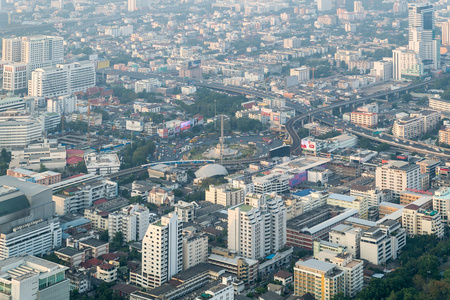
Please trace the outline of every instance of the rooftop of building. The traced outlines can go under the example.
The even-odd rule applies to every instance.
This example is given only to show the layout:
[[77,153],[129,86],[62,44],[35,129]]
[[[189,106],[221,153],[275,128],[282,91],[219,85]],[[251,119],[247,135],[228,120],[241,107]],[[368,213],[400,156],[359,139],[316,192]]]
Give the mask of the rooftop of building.
[[182,281],[186,281],[192,278],[196,275],[207,271],[219,272],[224,269],[216,266],[206,263],[200,263],[192,267],[173,276],[172,278],[175,279]]
[[86,240],[80,241],[80,243],[95,247],[99,247],[108,244],[108,242],[102,241],[98,239],[91,238]]
[[318,270],[323,272],[327,272],[335,268],[336,267],[334,264],[317,260],[315,259],[309,259],[305,261],[298,261],[295,263],[295,267],[306,267],[311,269]]
[[253,209],[255,207],[245,204],[240,204],[236,206],[235,206],[229,209],[232,210],[239,208],[241,212],[247,212]]
[[40,274],[49,272],[64,271],[69,268],[37,257],[31,256],[23,256],[21,257],[13,257],[0,261],[0,278],[8,279],[15,278],[17,281],[29,275]]
[[83,253],[83,252],[76,250],[72,248],[62,248],[60,249],[55,251],[55,253],[59,253],[63,255],[70,256],[72,257],[73,256]]
[[357,200],[358,200],[358,198],[353,196],[344,195],[340,194],[330,194],[328,198],[329,199],[334,199],[349,202],[353,202]]
[[250,265],[254,265],[258,263],[258,260],[251,259],[247,258],[244,258],[240,256],[234,256],[234,258],[222,256],[217,254],[210,254],[209,257],[209,259],[214,261],[218,261],[231,265],[237,265],[239,260],[242,259],[243,259]]

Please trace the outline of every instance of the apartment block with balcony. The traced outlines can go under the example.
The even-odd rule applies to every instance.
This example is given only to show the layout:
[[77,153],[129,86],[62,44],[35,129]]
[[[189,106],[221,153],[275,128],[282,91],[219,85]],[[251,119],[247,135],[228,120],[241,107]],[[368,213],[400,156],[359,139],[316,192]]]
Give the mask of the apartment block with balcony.
[[444,235],[444,226],[441,220],[441,217],[438,211],[432,210],[423,210],[418,206],[414,204],[410,204],[404,208],[402,214],[402,227],[406,229],[407,234],[409,237],[413,237],[416,235],[434,235],[438,238],[442,238]]

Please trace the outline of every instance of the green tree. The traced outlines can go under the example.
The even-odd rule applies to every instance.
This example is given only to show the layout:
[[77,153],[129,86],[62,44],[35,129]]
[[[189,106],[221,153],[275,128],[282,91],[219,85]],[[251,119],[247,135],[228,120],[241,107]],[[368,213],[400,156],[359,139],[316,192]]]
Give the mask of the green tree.
[[403,94],[401,98],[402,98],[402,102],[407,103],[409,103],[412,99],[412,95],[410,93],[407,93]]
[[122,246],[123,242],[123,233],[120,231],[118,231],[114,236],[112,241],[111,246],[114,249],[118,249]]
[[48,171],[48,167],[47,169],[44,164],[42,164],[41,162],[40,167],[38,171],[39,173]]
[[99,237],[100,240],[107,242],[109,241],[109,235],[108,230],[103,230],[105,231],[102,231]]

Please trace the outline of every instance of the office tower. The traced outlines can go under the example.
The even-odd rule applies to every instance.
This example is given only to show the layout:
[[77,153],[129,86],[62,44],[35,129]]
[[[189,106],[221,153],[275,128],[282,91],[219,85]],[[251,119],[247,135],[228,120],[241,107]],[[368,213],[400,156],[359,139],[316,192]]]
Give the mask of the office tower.
[[39,36],[35,36],[14,38],[3,39],[2,60],[25,63],[29,65],[29,70],[31,71],[37,68],[55,65],[64,61],[64,40],[62,37],[37,35]]
[[0,176],[0,202],[3,208],[3,213],[0,217],[0,226],[1,230],[0,241],[0,260],[12,257],[17,257],[21,255],[43,255],[51,252],[56,248],[61,246],[62,234],[58,218],[54,218],[55,212],[55,204],[51,201],[52,193],[52,189],[48,187],[29,182],[23,181],[17,178],[8,176]]
[[450,44],[450,21],[448,21],[442,24],[442,45],[449,46]]
[[318,11],[328,11],[332,9],[332,0],[317,0],[317,7]]
[[228,210],[228,249],[235,251],[240,255],[246,258],[255,259],[259,259],[276,252],[286,245],[286,209],[282,198],[274,193],[271,194],[248,194],[244,203],[238,205]]
[[133,12],[133,11],[137,10],[138,6],[137,8],[137,1],[139,0],[128,0],[128,10],[129,12]]
[[395,196],[399,196],[399,193],[407,189],[418,189],[421,187],[420,176],[420,167],[417,165],[402,161],[390,161],[390,162],[381,166],[377,167],[376,172],[376,187],[382,190],[387,189],[391,190]]
[[132,282],[147,288],[154,288],[159,286],[168,281],[173,276],[182,271],[183,263],[182,230],[182,223],[180,222],[176,213],[170,213],[161,218],[161,220],[149,225],[142,243],[142,262],[141,273],[132,273],[130,277]]
[[25,299],[29,300],[46,299],[69,299],[70,293],[70,283],[68,278],[66,278],[65,273],[69,268],[65,266],[40,258],[32,256],[24,256],[15,258],[9,258],[0,262],[0,271],[2,275],[0,294],[3,299]]
[[59,64],[55,66],[51,66],[37,69],[32,72],[30,82],[29,80],[28,95],[36,97],[52,97],[70,94],[77,92],[85,91],[89,88],[95,86],[96,82],[95,66],[93,62],[85,61],[66,64]]
[[420,59],[426,63],[425,68],[437,69],[440,65],[440,41],[435,38],[435,23],[434,8],[432,4],[428,3],[419,4],[417,3],[412,3],[408,5],[409,33],[409,44],[408,48],[418,53]]

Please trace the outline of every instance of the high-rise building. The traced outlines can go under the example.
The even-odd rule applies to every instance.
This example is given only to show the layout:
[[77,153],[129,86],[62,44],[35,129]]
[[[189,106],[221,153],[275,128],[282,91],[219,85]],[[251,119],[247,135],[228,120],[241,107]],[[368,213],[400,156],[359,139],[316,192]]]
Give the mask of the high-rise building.
[[446,46],[450,46],[450,21],[448,21],[442,24],[442,45]]
[[56,113],[60,115],[74,113],[77,109],[77,103],[78,101],[76,96],[74,95],[63,95],[65,96],[61,96],[53,98],[47,100],[47,112],[52,113]]
[[14,62],[21,62],[29,65],[29,70],[31,71],[37,68],[45,67],[55,65],[64,62],[64,40],[62,37],[37,35],[38,36],[20,37],[4,39],[3,40],[2,60]]
[[406,76],[412,76],[419,77],[423,75],[424,71],[424,65],[418,54],[416,52],[405,47],[399,47],[393,51],[393,78],[396,80],[400,80]]
[[43,135],[43,126],[40,120],[29,115],[9,114],[3,114],[0,118],[0,149],[4,148],[8,150],[15,148],[21,148],[25,147],[30,144],[39,140]]
[[67,64],[59,64],[55,66],[40,68],[33,71],[29,82],[28,93],[30,96],[41,97],[52,97],[70,94],[77,92],[85,91],[89,88],[95,86],[96,82],[95,66],[93,62],[86,61]]
[[441,117],[441,113],[438,111],[425,110],[418,113],[412,114],[408,117],[395,121],[392,129],[393,135],[399,137],[409,139],[419,137],[424,134],[436,128],[440,121]]
[[333,1],[331,0],[317,0],[317,7],[318,11],[327,11],[332,10],[333,7],[332,4]]
[[294,271],[294,292],[296,296],[301,296],[309,292],[317,299],[328,300],[333,298],[337,293],[345,293],[345,272],[341,270],[335,265],[331,263],[317,260],[315,259],[310,259],[305,261],[299,261],[295,264]]
[[205,191],[205,201],[213,203],[222,205],[228,207],[237,205],[244,202],[244,190],[240,188],[235,188],[228,184],[224,184],[218,186],[210,185],[208,190]]
[[130,277],[132,282],[138,285],[148,288],[154,288],[159,286],[168,281],[173,276],[182,271],[183,264],[182,227],[182,223],[180,222],[176,213],[170,213],[161,218],[161,220],[149,225],[148,229],[142,242],[142,265],[140,273],[131,273]]
[[128,0],[127,5],[128,3],[128,11],[131,12],[136,11],[138,9],[137,2],[139,0]]
[[357,293],[362,290],[364,284],[363,283],[364,276],[363,275],[363,261],[355,258],[349,253],[337,253],[330,251],[322,251],[314,255],[314,258],[320,261],[325,262],[329,262],[337,266],[338,269],[344,271],[345,277],[345,285],[344,294],[351,297],[355,297]]
[[122,232],[123,236],[123,240],[126,242],[137,241],[141,241],[144,237],[146,231],[149,225],[149,209],[144,206],[136,204],[131,204],[131,205],[124,207],[119,211],[114,212],[108,215],[108,232],[111,240],[115,236],[117,232]]
[[68,267],[40,258],[32,256],[21,256],[23,257],[8,258],[0,262],[0,272],[5,275],[2,277],[0,294],[3,299],[26,299],[30,300],[45,299],[69,299],[70,293],[70,284],[69,280],[65,275],[65,271],[69,269]]
[[259,259],[276,252],[286,245],[286,209],[282,198],[274,193],[270,194],[248,194],[244,203],[228,209],[228,249],[236,252],[241,256],[252,259]]
[[205,235],[194,234],[188,235],[183,237],[183,270],[186,270],[200,263],[207,261],[208,253],[208,237]]
[[435,38],[435,25],[434,6],[429,3],[410,3],[408,6],[409,30],[409,43],[408,48],[416,52],[421,60],[425,63],[425,68],[429,68],[436,69],[440,67],[440,41]]
[[12,64],[5,65],[3,69],[3,89],[14,92],[15,91],[27,88],[28,84],[28,64],[24,63],[10,63]]
[[399,196],[400,192],[404,191],[408,188],[409,189],[420,189],[421,185],[420,178],[420,166],[406,162],[402,161],[390,161],[390,162],[381,166],[377,167],[376,172],[376,187],[382,190],[387,189],[391,190],[395,196]]
[[58,218],[54,218],[55,212],[55,205],[51,200],[52,192],[51,188],[33,183],[24,181],[14,177],[6,176],[0,176],[0,202],[4,208],[3,213],[0,217],[0,228],[1,233],[0,238],[0,260],[21,255],[41,255],[46,254],[61,246],[62,234]]

